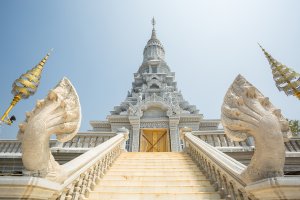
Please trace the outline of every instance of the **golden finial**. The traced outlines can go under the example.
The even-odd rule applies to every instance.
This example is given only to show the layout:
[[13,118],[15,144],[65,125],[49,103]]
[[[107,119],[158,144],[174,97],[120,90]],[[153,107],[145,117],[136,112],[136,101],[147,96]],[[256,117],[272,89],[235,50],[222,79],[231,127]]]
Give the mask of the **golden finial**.
[[1,118],[1,122],[5,122],[6,124],[11,125],[15,118],[13,115],[9,120],[7,117],[9,113],[16,104],[22,99],[27,99],[27,98],[35,93],[39,84],[43,68],[47,60],[50,55],[50,53],[48,53],[35,67],[20,76],[20,78],[16,79],[13,84],[12,95],[13,93],[14,97],[9,107],[5,112]]
[[264,53],[271,67],[272,72],[274,81],[279,91],[284,91],[287,96],[291,95],[296,96],[300,101],[300,74],[299,74],[292,69],[282,64],[276,60],[259,44],[260,47]]

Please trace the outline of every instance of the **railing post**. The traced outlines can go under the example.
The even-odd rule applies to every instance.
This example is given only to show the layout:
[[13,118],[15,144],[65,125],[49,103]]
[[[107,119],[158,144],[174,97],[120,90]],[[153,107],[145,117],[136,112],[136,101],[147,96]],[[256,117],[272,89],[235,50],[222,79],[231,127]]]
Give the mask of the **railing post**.
[[185,138],[185,134],[188,132],[192,132],[192,129],[187,127],[184,127],[180,129],[180,139],[182,140],[184,145],[183,150],[184,151],[188,150],[185,148],[188,148],[188,145]]
[[218,182],[217,173],[215,168],[213,165],[212,170],[212,171],[214,179],[213,188],[214,186],[216,192],[217,191],[219,190],[219,186]]
[[97,166],[98,166],[96,175],[95,184],[95,185],[99,183],[102,175],[101,176],[102,171],[103,161],[101,158],[100,162],[99,160]]
[[117,129],[117,134],[124,134],[124,140],[122,144],[121,145],[121,149],[123,152],[127,152],[126,147],[126,142],[129,138],[129,130],[124,127]]

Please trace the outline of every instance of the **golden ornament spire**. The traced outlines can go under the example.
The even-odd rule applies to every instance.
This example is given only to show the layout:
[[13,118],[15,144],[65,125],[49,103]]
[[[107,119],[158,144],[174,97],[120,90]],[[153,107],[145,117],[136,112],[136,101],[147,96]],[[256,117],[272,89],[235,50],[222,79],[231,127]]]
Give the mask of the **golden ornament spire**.
[[276,60],[259,44],[258,44],[264,53],[271,67],[273,78],[277,87],[279,91],[284,91],[287,96],[291,95],[296,96],[300,101],[300,74],[299,74],[292,69],[282,64]]
[[48,53],[35,67],[20,76],[20,78],[16,79],[13,84],[12,95],[13,93],[14,97],[9,107],[5,112],[1,118],[1,122],[5,122],[6,124],[11,125],[15,118],[13,115],[9,120],[7,117],[9,113],[16,104],[22,99],[27,99],[27,98],[35,93],[39,84],[43,68],[47,60],[50,55],[50,53]]

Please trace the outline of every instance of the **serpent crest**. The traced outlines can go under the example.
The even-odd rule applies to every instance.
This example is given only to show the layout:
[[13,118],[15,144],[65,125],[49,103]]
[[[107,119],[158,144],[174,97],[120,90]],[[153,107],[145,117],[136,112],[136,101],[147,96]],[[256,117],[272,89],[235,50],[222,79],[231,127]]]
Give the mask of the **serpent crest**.
[[238,75],[226,93],[222,107],[222,111],[221,118],[224,129],[228,137],[235,141],[243,141],[249,136],[253,136],[255,143],[255,149],[254,154],[249,165],[241,175],[244,180],[247,183],[270,177],[282,176],[285,159],[285,153],[284,138],[286,138],[286,134],[289,130],[288,122],[286,120],[282,115],[280,109],[275,108],[271,103],[267,97],[265,96],[242,76]]
[[23,173],[29,175],[43,177],[50,180],[59,181],[64,175],[64,169],[55,161],[50,149],[49,144],[50,136],[55,133],[58,141],[65,142],[72,139],[76,134],[80,126],[81,118],[81,109],[79,99],[74,87],[67,78],[63,78],[54,89],[50,90],[46,98],[42,100],[38,100],[34,109],[30,112],[26,112],[26,120],[19,125],[18,139],[22,142],[22,159],[25,169]]

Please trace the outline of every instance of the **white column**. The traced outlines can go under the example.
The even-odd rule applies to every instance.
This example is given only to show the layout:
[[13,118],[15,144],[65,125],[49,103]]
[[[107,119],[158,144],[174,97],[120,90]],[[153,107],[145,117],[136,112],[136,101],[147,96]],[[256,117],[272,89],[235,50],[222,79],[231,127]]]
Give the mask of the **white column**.
[[170,117],[169,118],[169,124],[170,134],[171,146],[171,150],[172,152],[176,152],[180,151],[180,146],[179,133],[178,126],[180,118],[181,117],[176,116],[172,116]]
[[133,130],[131,141],[132,139],[132,152],[138,152],[139,150],[140,131],[140,117],[134,116],[129,116],[129,120],[132,127],[132,132]]

